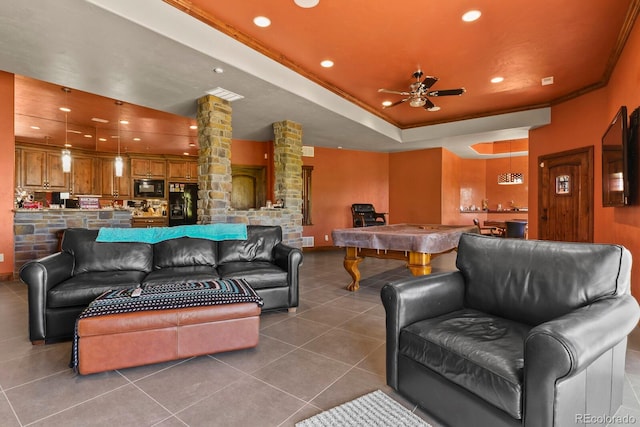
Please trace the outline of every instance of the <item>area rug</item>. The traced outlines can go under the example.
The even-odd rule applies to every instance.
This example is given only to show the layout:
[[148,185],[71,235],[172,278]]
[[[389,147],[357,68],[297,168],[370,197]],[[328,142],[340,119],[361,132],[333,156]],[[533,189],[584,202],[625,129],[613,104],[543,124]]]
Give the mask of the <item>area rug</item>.
[[430,425],[379,390],[378,390],[323,412],[296,424],[296,427],[327,427],[331,426],[368,427],[431,427]]

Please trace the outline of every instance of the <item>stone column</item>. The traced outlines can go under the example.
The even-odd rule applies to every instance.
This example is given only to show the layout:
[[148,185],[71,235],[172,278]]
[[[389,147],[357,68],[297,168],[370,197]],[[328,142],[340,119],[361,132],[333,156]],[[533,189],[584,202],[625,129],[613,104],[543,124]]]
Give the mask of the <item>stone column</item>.
[[199,180],[198,223],[204,224],[220,222],[226,222],[227,211],[230,207],[232,185],[231,156],[232,128],[231,122],[232,112],[231,103],[211,95],[206,95],[198,100],[197,118],[199,151]]
[[285,208],[292,211],[301,213],[302,207],[302,125],[291,121],[286,120],[273,123],[274,135],[274,169],[275,173],[274,190],[276,199],[283,199]]

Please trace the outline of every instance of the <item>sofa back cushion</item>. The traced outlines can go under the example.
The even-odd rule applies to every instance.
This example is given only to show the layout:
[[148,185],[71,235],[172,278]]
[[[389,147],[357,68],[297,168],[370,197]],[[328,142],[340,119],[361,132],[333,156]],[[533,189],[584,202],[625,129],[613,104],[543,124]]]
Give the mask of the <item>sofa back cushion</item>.
[[144,243],[115,243],[95,242],[99,230],[77,229],[66,229],[62,241],[62,250],[74,256],[74,275],[87,272],[114,271],[137,271],[150,272],[152,268],[153,254],[152,245]]
[[217,263],[217,242],[212,240],[185,237],[162,241],[153,245],[154,257],[153,268],[157,269],[171,267],[200,266],[210,266],[215,267]]
[[473,234],[462,234],[459,244],[456,265],[465,278],[465,306],[534,326],[563,315],[579,307],[587,305],[600,298],[629,292],[630,285],[631,255],[624,247],[616,245],[561,242],[498,238]]
[[280,226],[267,226],[249,225],[247,228],[247,240],[230,240],[220,241],[218,245],[219,264],[230,262],[245,261],[264,261],[273,262],[274,258],[273,250],[276,245],[282,241],[282,231]]

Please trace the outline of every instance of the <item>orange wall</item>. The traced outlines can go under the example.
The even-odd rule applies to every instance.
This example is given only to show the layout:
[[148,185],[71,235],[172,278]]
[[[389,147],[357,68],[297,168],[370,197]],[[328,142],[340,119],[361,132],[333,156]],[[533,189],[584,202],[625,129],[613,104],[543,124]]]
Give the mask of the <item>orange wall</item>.
[[[489,200],[489,210],[497,209],[497,204],[502,204],[502,208],[505,209],[512,207],[510,202],[513,201],[515,207],[528,207],[529,183],[530,179],[528,171],[528,156],[521,156],[519,157],[490,159],[486,160],[486,193]],[[520,185],[498,185],[497,180],[498,174],[508,172],[519,172],[524,174],[524,184]]]
[[[377,212],[389,212],[389,154],[315,147],[314,157],[303,157],[303,164],[313,166],[312,179],[312,200],[311,215],[313,225],[303,227],[303,236],[308,237],[313,236],[315,240],[315,246],[332,246],[331,231],[337,228],[352,227],[352,217],[350,208],[352,203],[372,203],[375,207]],[[329,237],[329,241],[325,241],[325,235]],[[392,218],[390,213],[386,219]]]
[[15,181],[14,183],[15,169],[14,115],[14,75],[9,73],[0,72],[0,116],[0,170],[5,170],[3,184],[0,188],[0,251],[4,256],[4,261],[0,263],[0,278],[7,279],[13,277],[14,249],[13,216]]
[[443,198],[442,191],[442,181],[443,149],[439,148],[389,154],[389,195],[391,223],[410,223],[437,224],[442,222],[442,213],[441,206]]
[[[537,171],[538,156],[586,146],[594,146],[594,241],[621,244],[627,247],[635,257],[632,275],[632,291],[635,296],[640,295],[640,231],[640,202],[633,206],[618,208],[602,208],[601,179],[601,137],[613,117],[621,105],[626,105],[630,114],[640,103],[640,56],[636,54],[640,49],[640,25],[636,24],[625,46],[624,50],[606,87],[553,107],[551,114],[551,124],[530,132],[530,154],[529,167],[530,171]],[[538,206],[537,195],[538,189],[536,172],[530,185],[529,206],[531,211],[529,232],[531,237],[538,236],[538,222],[535,213]]]

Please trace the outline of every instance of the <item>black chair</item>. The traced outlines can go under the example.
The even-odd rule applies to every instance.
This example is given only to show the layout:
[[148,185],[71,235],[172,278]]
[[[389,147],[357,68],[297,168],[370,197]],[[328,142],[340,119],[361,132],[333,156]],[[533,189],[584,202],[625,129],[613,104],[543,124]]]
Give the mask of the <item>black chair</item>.
[[439,421],[448,426],[535,427],[556,427],[586,425],[584,419],[588,414],[613,415],[622,403],[627,335],[636,327],[639,317],[638,302],[630,295],[631,253],[623,247],[615,245],[557,242],[517,239],[502,239],[466,233],[460,237],[456,262],[458,270],[402,279],[386,284],[380,293],[386,311],[387,345],[386,366],[387,383],[410,401],[418,404]]
[[506,221],[506,232],[505,237],[512,238],[527,238],[527,229],[528,223],[524,221]]
[[371,204],[357,203],[351,205],[353,223],[353,227],[360,227],[377,226],[386,225],[385,213],[380,213],[376,212],[374,206]]

